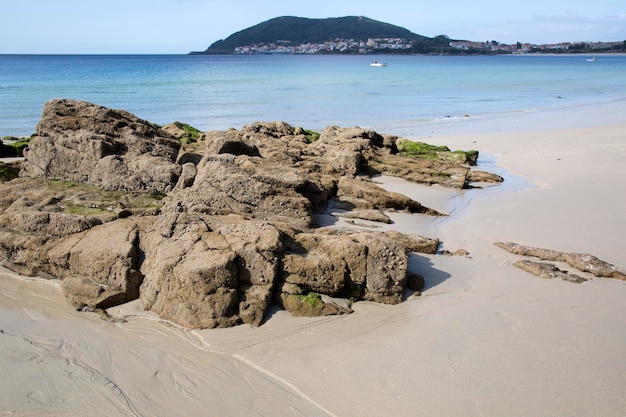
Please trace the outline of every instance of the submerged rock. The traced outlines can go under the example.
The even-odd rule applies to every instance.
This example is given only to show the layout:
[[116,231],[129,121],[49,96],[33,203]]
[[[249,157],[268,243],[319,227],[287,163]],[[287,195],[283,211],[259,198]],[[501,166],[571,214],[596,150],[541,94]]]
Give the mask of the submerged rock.
[[407,280],[409,251],[436,252],[439,241],[412,234],[351,230],[315,229],[315,214],[324,212],[330,201],[354,216],[389,222],[384,212],[400,210],[427,216],[442,215],[405,196],[384,190],[364,176],[382,173],[400,176],[408,180],[462,188],[467,182],[469,167],[448,161],[411,159],[397,154],[396,137],[384,136],[370,130],[330,126],[319,137],[283,122],[254,123],[239,129],[201,133],[179,122],[162,128],[122,111],[73,100],[56,100],[46,103],[37,131],[26,150],[21,177],[0,186],[0,263],[18,273],[60,278],[65,296],[79,310],[96,311],[139,298],[143,308],[188,328],[226,327],[241,324],[260,325],[273,302],[296,315],[342,314],[351,312],[348,300],[400,303]]

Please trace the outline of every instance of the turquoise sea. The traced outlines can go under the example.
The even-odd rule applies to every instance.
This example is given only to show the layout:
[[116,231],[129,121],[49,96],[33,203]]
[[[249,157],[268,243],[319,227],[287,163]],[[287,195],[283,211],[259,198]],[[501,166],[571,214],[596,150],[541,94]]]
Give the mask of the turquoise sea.
[[[333,56],[273,55],[232,56],[142,55],[0,55],[0,135],[27,136],[33,133],[44,103],[51,98],[74,98],[129,111],[144,119],[160,124],[183,121],[203,130],[238,128],[250,122],[279,120],[319,131],[328,125],[371,127],[392,134],[394,126],[410,126],[418,128],[442,119],[483,116],[606,102],[626,99],[626,55],[600,55],[595,63],[583,55],[464,56]],[[371,67],[370,62],[374,59],[388,63],[387,67]]]

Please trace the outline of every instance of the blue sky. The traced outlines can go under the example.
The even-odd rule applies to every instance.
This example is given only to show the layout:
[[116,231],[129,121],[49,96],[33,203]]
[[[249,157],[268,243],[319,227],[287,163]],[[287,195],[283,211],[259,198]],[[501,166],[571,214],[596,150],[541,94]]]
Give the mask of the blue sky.
[[554,43],[564,41],[626,41],[626,0],[528,0],[507,2],[502,0],[394,1],[286,0],[262,2],[257,0],[3,0],[0,6],[0,53],[186,53],[193,50],[204,50],[212,43],[233,33],[274,17],[287,15],[316,18],[358,15],[402,26],[416,33],[431,37],[444,34],[452,38],[481,41],[494,40],[504,43],[526,42],[537,43]]

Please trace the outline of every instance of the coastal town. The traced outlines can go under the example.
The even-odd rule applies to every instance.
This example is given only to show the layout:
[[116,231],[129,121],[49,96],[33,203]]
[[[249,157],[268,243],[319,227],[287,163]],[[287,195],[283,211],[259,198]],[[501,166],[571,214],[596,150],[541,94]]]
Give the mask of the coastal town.
[[460,41],[450,41],[449,46],[457,50],[466,51],[484,51],[496,53],[514,53],[555,52],[570,52],[574,51],[578,52],[587,51],[591,52],[610,51],[620,51],[624,49],[626,45],[626,41],[614,42],[566,42],[551,44],[534,44],[528,43],[504,44],[496,41],[484,42]]
[[264,43],[242,46],[235,48],[235,54],[274,53],[297,54],[338,53],[358,52],[363,54],[370,53],[376,50],[387,50],[391,51],[408,50],[414,46],[412,41],[400,38],[385,38],[369,39],[366,41],[350,39],[341,39],[339,38],[321,43],[308,43],[292,46],[290,41],[279,40],[272,43]]
[[[366,40],[344,39],[339,38],[319,43],[305,43],[298,45],[292,45],[292,41],[278,40],[274,42],[239,46],[234,49],[234,54],[316,54],[349,53],[367,54],[374,53],[410,53],[415,49],[416,41],[400,38],[371,38]],[[446,53],[464,53],[523,54],[527,53],[590,52],[623,51],[626,47],[626,41],[612,42],[565,42],[553,44],[538,44],[524,43],[506,44],[495,41],[480,42],[463,40],[450,40],[446,35],[440,35],[435,38],[440,52],[446,48]]]

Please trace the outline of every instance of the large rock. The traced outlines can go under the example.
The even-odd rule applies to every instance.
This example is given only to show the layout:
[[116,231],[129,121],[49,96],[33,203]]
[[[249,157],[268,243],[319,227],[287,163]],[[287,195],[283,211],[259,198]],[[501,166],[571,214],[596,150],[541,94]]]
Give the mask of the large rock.
[[108,189],[116,189],[132,191],[145,190],[159,192],[168,192],[175,186],[182,168],[175,163],[181,143],[156,126],[124,111],[111,109],[80,101],[63,99],[50,101],[45,104],[42,117],[25,153],[25,160],[19,176],[35,178],[41,177],[63,179],[92,184]]
[[141,267],[141,271],[145,277],[141,287],[141,301],[144,309],[154,311],[163,318],[173,321],[189,328],[206,328],[232,326],[240,322],[237,312],[237,273],[235,259],[236,255],[222,236],[212,230],[202,218],[196,215],[170,213],[151,220],[144,228],[140,236],[141,248],[146,258]]
[[277,278],[281,257],[284,249],[283,238],[283,231],[271,223],[253,220],[246,220],[232,215],[212,218],[210,223],[214,229],[227,240],[231,250],[237,255],[235,259],[237,270],[239,304],[238,309],[242,321],[247,324],[260,325],[271,302],[273,293]]
[[211,216],[183,213],[163,215],[146,225],[141,238],[141,248],[147,257],[141,269],[145,277],[141,290],[141,298],[143,307],[186,327],[199,328],[228,327],[239,323],[260,324],[270,304],[282,247],[281,232],[269,223],[245,219],[239,216]]
[[406,249],[383,233],[373,232],[357,232],[353,233],[299,233],[290,246],[291,251],[283,257],[281,278],[283,282],[297,286],[307,292],[321,293],[333,296],[346,296],[358,299],[394,304],[400,302],[406,280],[408,261]]
[[143,278],[138,269],[138,255],[137,246],[138,230],[133,219],[124,219],[115,222],[111,222],[65,238],[53,244],[48,243],[43,249],[47,254],[51,274],[63,279],[63,291],[77,309],[86,306],[97,308],[106,308],[134,300],[139,297],[139,287]]

